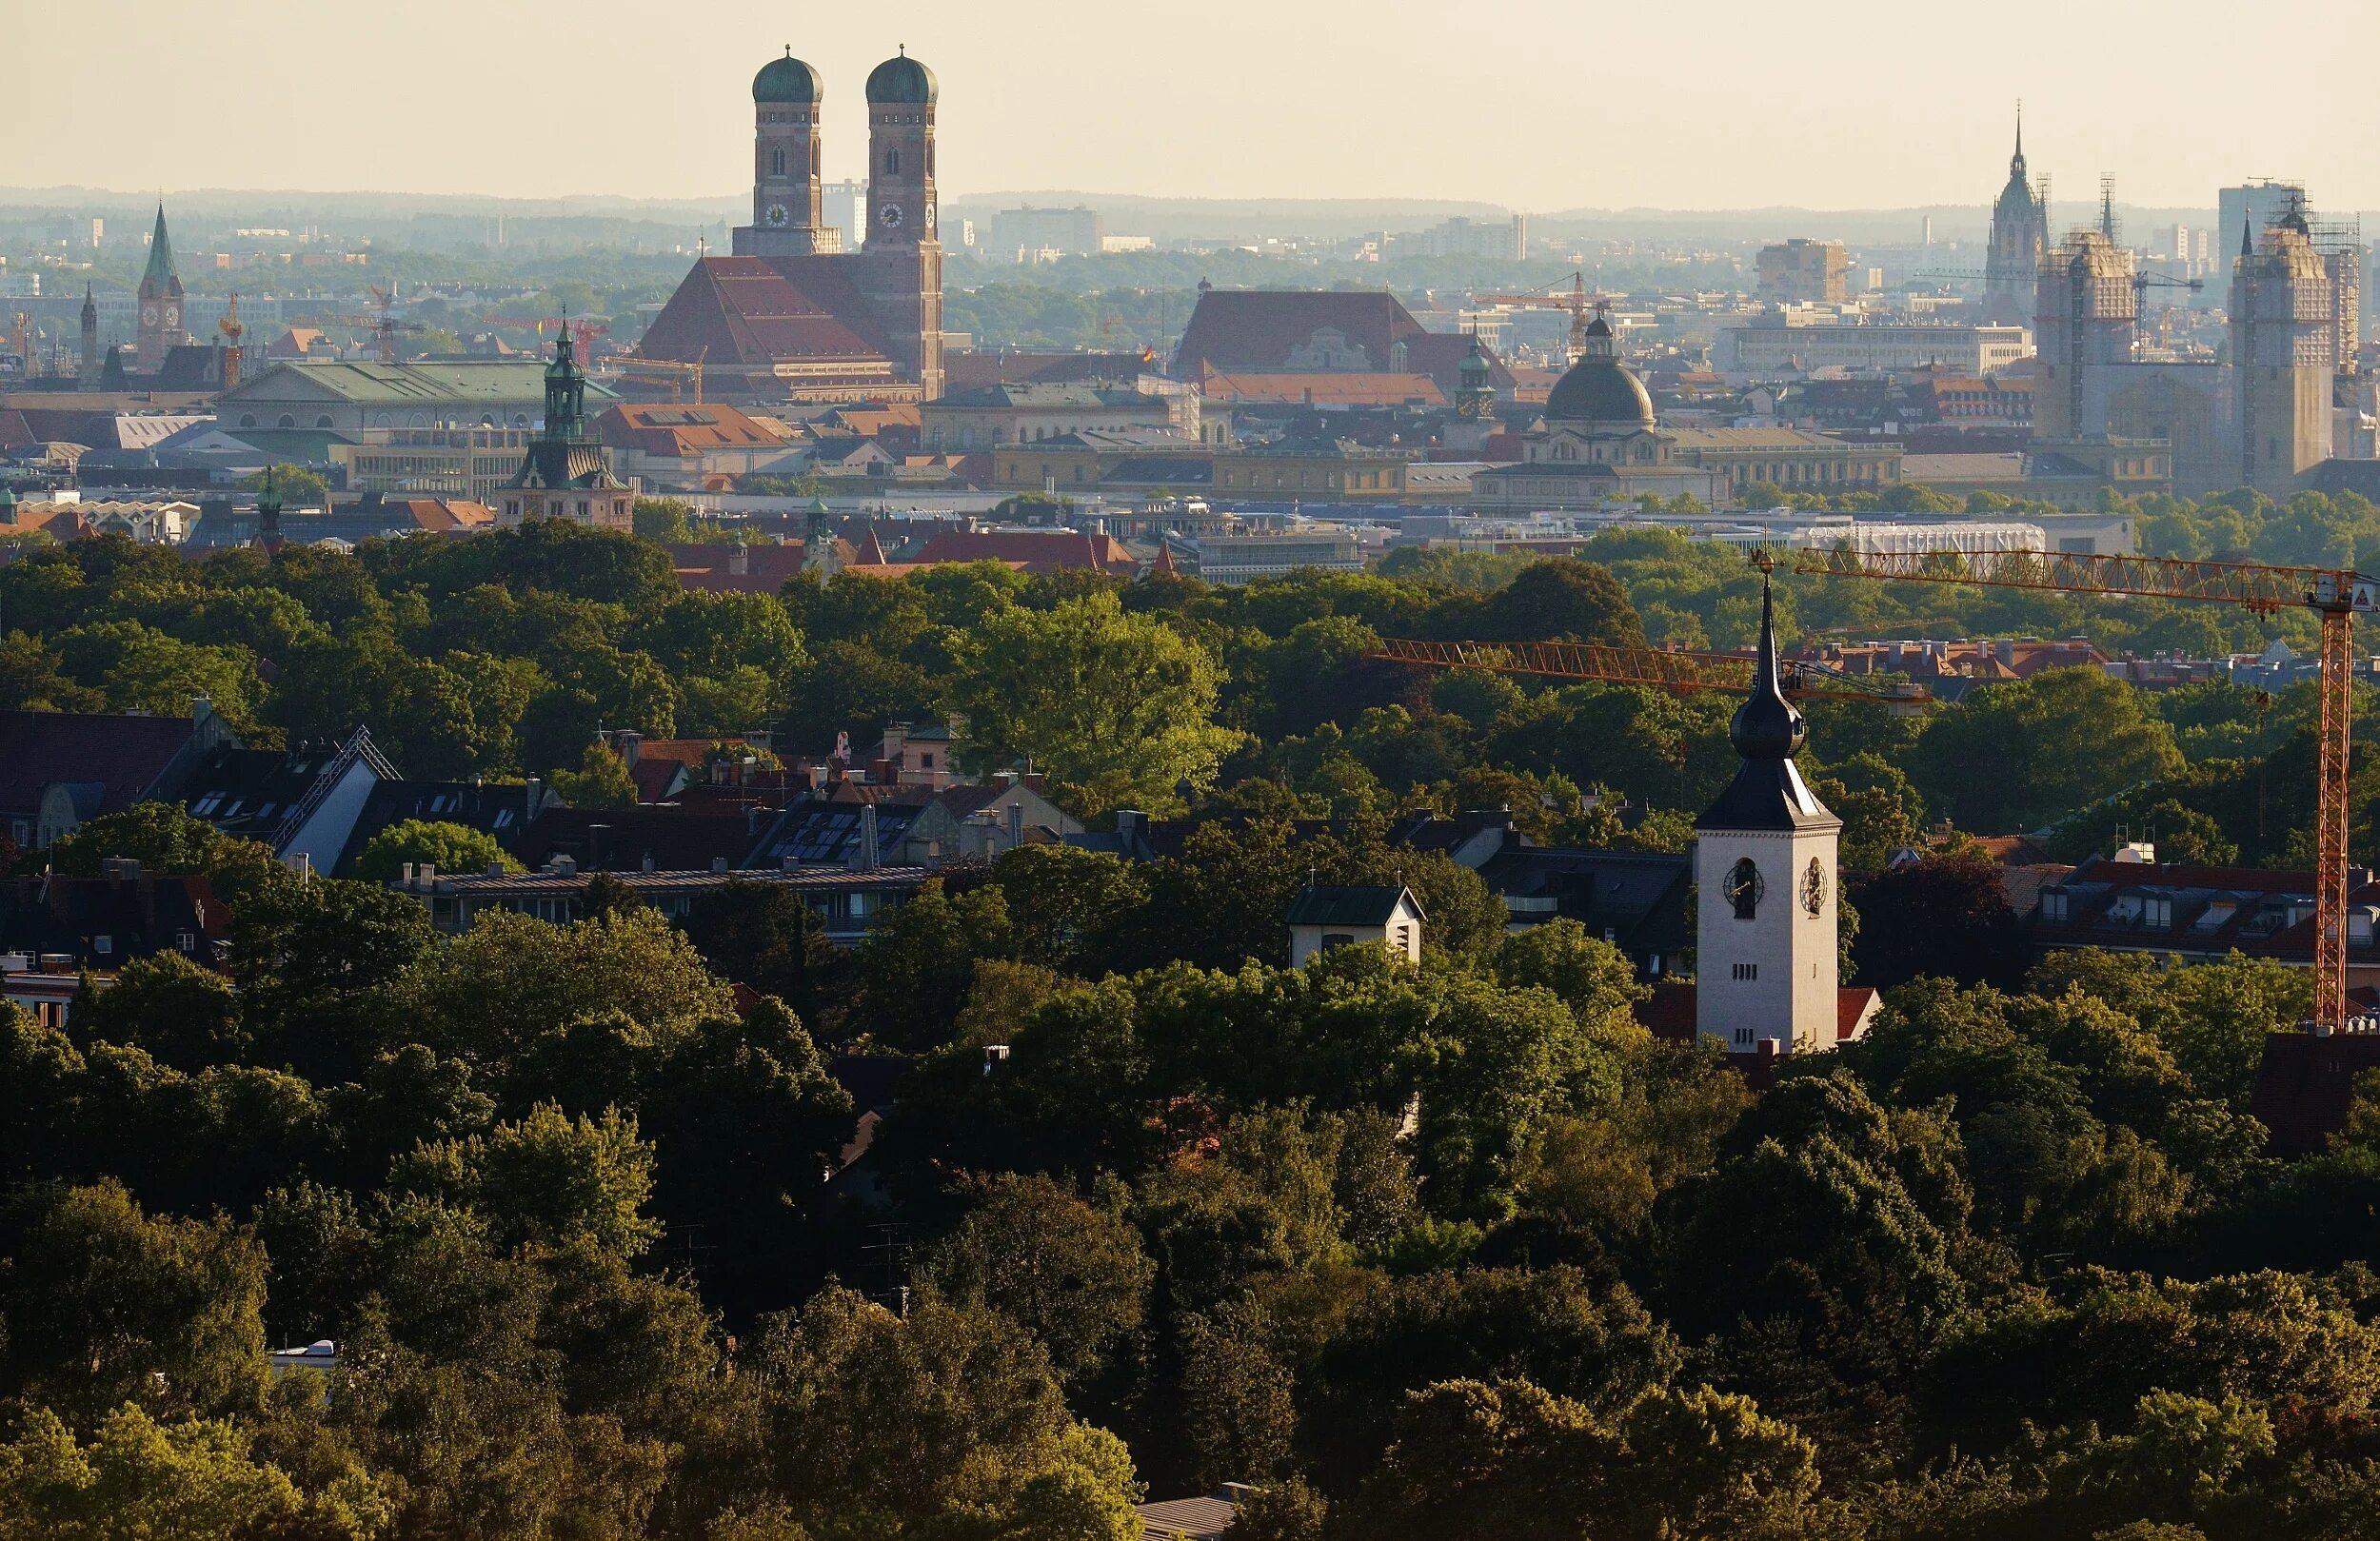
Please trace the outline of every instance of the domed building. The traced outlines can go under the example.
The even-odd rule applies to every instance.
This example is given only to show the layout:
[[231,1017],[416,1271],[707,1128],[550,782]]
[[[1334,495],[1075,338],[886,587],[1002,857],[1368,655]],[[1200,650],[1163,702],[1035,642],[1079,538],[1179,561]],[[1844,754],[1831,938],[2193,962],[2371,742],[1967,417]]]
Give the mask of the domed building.
[[1716,507],[1727,492],[1725,475],[1676,462],[1674,452],[1677,435],[1658,427],[1652,398],[1640,380],[1619,360],[1615,331],[1600,314],[1585,327],[1581,353],[1550,392],[1539,429],[1525,438],[1521,464],[1486,469],[1473,476],[1473,506],[1500,511],[1576,509],[1655,495],[1669,501],[1684,493]]
[[930,400],[942,394],[942,283],[935,168],[937,83],[932,70],[902,50],[870,72],[864,91],[870,133],[866,227],[858,251],[844,250],[844,231],[823,219],[823,80],[789,49],[759,69],[750,85],[755,118],[752,224],[734,229],[731,253],[699,260],[638,346],[646,359],[702,366],[704,389],[724,401],[825,402]]

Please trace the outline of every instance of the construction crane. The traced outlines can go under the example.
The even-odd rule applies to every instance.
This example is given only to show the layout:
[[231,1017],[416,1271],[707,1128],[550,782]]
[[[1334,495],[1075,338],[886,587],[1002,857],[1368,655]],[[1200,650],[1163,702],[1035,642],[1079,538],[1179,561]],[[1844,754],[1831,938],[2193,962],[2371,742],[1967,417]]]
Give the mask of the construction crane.
[[609,335],[611,329],[605,324],[565,317],[553,318],[522,318],[506,316],[484,318],[483,325],[528,329],[534,330],[541,339],[549,327],[566,329],[572,337],[575,346],[583,355],[590,354],[590,339]]
[[[1510,294],[1473,294],[1474,305],[1534,308],[1557,308],[1569,311],[1571,318],[1569,347],[1570,361],[1575,364],[1584,353],[1585,331],[1590,313],[1608,309],[1615,297],[1598,292],[1590,296],[1584,286],[1585,271],[1581,269],[1540,289]],[[1565,281],[1571,286],[1567,292],[1559,291],[1558,286]]]
[[[1563,642],[1494,642],[1470,641],[1439,642],[1388,639],[1366,657],[1397,663],[1432,668],[1471,669],[1558,679],[1630,684],[1685,696],[1712,690],[1741,694],[1751,687],[1755,659],[1750,654],[1646,648]],[[1788,698],[1876,701],[1903,714],[1920,712],[1935,703],[1926,688],[1909,682],[1872,680],[1810,661],[1779,661],[1780,679]]]
[[2315,611],[2320,622],[2313,1025],[2318,1034],[2342,1031],[2349,1017],[2346,990],[2350,745],[2352,722],[2352,618],[2380,608],[2380,581],[2350,570],[2158,558],[2062,553],[1862,552],[1846,548],[1806,551],[1795,568],[1799,574],[2006,587],[2227,603],[2265,616],[2301,605]]
[[246,328],[239,316],[237,292],[228,295],[225,312],[216,325],[223,339],[222,374],[221,388],[228,391],[240,385],[245,351],[243,344]]

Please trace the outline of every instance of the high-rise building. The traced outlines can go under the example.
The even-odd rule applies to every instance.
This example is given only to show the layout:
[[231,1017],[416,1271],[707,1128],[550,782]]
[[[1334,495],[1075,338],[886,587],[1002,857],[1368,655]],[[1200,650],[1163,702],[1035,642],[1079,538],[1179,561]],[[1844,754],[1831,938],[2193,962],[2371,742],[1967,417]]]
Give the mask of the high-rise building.
[[2301,183],[2260,178],[2251,180],[2239,186],[2221,188],[2218,193],[2218,217],[2214,228],[2217,240],[2224,243],[2237,242],[2244,227],[2254,235],[2275,227],[2291,209],[2304,210],[2308,192]]
[[1795,238],[1761,248],[1757,258],[1758,297],[1765,302],[1782,305],[1808,304],[1844,304],[1849,298],[1848,262],[1843,243]]
[[2335,315],[2330,268],[2312,243],[2302,210],[2293,206],[2252,243],[2245,227],[2231,291],[2231,361],[2236,401],[2240,484],[2283,500],[2291,495],[2302,473],[2330,456],[2332,376],[2335,368]]
[[160,203],[145,272],[138,286],[138,324],[135,334],[135,369],[153,374],[162,367],[168,349],[189,341],[183,323],[184,288],[177,273],[163,209]]
[[2023,148],[2020,111],[2008,179],[1993,207],[1991,239],[1987,255],[1983,321],[1993,325],[2020,325],[2035,313],[2034,289],[2048,245],[2047,196],[2027,181],[2028,169]]
[[1035,261],[1044,252],[1054,252],[1062,255],[1096,255],[1101,250],[1105,228],[1099,211],[1086,207],[1047,208],[1029,207],[999,211],[990,222],[989,250],[997,260]]

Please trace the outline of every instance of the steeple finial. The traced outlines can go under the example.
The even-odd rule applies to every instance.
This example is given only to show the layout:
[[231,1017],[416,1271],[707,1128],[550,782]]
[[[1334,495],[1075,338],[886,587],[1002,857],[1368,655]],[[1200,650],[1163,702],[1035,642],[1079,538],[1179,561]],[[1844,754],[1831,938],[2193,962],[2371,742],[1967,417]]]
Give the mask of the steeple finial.
[[1774,622],[1773,579],[1774,557],[1763,549],[1753,558],[1762,574],[1762,617],[1751,690],[1731,721],[1730,739],[1740,757],[1747,761],[1785,761],[1800,750],[1807,738],[1803,716],[1786,698],[1782,689]]

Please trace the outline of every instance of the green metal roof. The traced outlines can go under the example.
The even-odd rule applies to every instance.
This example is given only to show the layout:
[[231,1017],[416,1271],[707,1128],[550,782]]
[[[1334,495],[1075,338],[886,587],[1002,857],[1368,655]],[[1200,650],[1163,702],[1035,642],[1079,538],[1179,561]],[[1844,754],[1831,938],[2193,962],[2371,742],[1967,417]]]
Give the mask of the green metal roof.
[[[546,364],[535,360],[384,365],[371,361],[285,361],[224,396],[225,401],[281,399],[268,385],[288,370],[342,401],[367,405],[400,405],[453,401],[496,402],[543,401]],[[590,381],[585,387],[589,397],[617,401],[615,393]]]
[[161,203],[158,209],[146,268],[141,284],[141,293],[164,293],[177,281],[173,255]]

